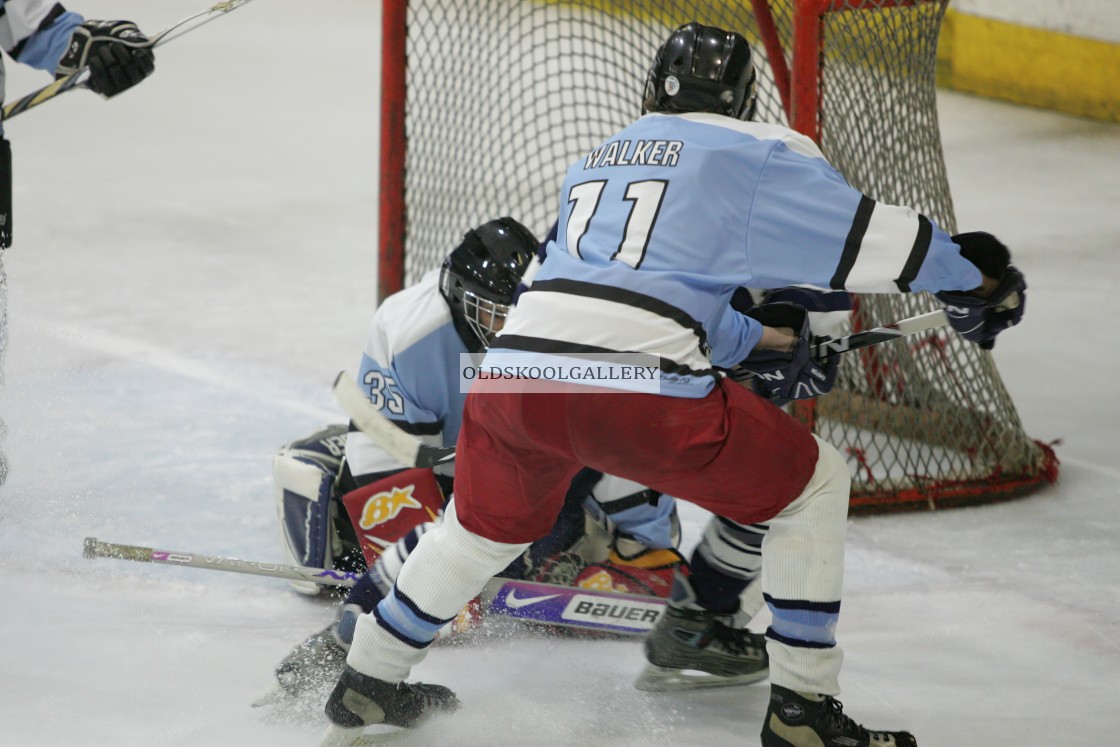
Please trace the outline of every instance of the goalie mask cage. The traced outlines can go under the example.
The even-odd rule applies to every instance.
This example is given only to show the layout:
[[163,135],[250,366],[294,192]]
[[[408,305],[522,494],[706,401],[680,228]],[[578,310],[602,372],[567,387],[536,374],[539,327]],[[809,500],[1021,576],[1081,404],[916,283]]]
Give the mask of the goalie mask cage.
[[[603,0],[384,0],[381,156],[379,293],[382,299],[438,265],[470,226],[510,214],[543,237],[554,221],[566,166],[638,116],[645,77],[656,50],[672,29],[692,20],[742,32],[752,44],[760,76],[757,120],[780,122],[816,139],[832,164],[857,188],[884,202],[914,206],[952,234],[955,224],[940,142],[935,101],[936,44],[947,0],[636,0],[628,3]],[[944,330],[923,337],[900,340],[844,355],[835,390],[819,400],[796,404],[792,413],[844,453],[852,470],[852,513],[992,502],[1018,495],[1057,477],[1058,462],[1051,448],[1028,438],[989,354]],[[913,296],[860,296],[848,323],[852,330],[877,326],[939,307],[924,293]]]

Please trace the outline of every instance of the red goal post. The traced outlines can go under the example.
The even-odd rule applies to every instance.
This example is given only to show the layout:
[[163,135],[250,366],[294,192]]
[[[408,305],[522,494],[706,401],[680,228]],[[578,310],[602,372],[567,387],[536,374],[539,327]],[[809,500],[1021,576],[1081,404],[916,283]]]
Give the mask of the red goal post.
[[[948,0],[477,0],[383,0],[378,289],[382,299],[437,266],[469,226],[510,214],[542,237],[556,217],[559,186],[569,163],[638,116],[646,71],[656,48],[672,28],[693,20],[743,32],[755,49],[760,78],[758,119],[783,123],[813,138],[851,184],[881,201],[913,206],[952,233],[956,228],[938,129],[935,84],[937,38]],[[818,401],[799,405],[793,413],[847,455],[853,478],[852,512],[898,510],[994,501],[1018,495],[1057,479],[1058,461],[1050,448],[1027,437],[989,354],[945,331],[845,356],[836,390]],[[901,297],[861,296],[847,326],[854,330],[877,326],[937,308],[927,293]]]

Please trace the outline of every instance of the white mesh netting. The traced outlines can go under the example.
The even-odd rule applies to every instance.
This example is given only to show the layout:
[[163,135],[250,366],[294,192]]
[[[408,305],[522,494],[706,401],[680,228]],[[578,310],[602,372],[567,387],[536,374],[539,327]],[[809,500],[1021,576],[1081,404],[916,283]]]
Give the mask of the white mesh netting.
[[[655,50],[672,28],[693,20],[741,32],[752,42],[760,72],[758,119],[789,124],[754,9],[769,10],[787,65],[792,61],[793,15],[806,2],[675,2],[671,0],[536,2],[529,0],[410,0],[407,17],[407,96],[405,108],[405,284],[439,263],[468,227],[501,215],[513,215],[542,237],[555,218],[558,188],[569,163],[638,116],[645,75]],[[1050,449],[1028,438],[989,355],[946,331],[845,355],[836,391],[813,404],[798,406],[794,413],[847,455],[853,474],[853,511],[920,507],[963,502],[984,502],[1015,495],[1056,476],[1058,464]],[[849,1],[822,15],[816,91],[821,150],[855,187],[882,201],[913,206],[952,233],[956,228],[938,132],[935,93],[936,42],[946,2]],[[860,297],[850,326],[863,329],[932,310],[937,303],[927,295]]]

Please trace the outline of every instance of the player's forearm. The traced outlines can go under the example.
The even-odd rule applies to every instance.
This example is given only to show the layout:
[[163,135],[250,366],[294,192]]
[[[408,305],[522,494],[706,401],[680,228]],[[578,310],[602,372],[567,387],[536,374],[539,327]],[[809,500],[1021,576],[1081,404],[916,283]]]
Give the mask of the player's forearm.
[[763,326],[762,336],[755,348],[774,350],[781,352],[790,352],[798,339],[793,329],[784,327],[778,328]]

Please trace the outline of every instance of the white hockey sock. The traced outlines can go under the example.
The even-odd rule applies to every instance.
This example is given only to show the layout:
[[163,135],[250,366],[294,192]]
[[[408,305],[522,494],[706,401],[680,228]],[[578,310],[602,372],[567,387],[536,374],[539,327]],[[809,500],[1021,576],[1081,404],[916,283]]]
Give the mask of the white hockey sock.
[[487,581],[504,568],[527,548],[528,544],[507,544],[488,540],[465,529],[459,522],[452,501],[445,511],[443,521],[422,536],[402,567],[392,591],[371,614],[362,616],[358,623],[354,641],[346,662],[361,673],[390,682],[402,681],[407,678],[412,667],[423,659],[431,642],[440,628],[452,619],[483,588]]
[[423,522],[412,529],[392,546],[384,551],[375,563],[375,568],[371,570],[371,574],[376,573],[379,587],[390,587],[396,580],[404,563],[418,544],[420,539],[435,526],[437,522]]
[[820,453],[814,475],[801,495],[770,522],[770,528],[763,542],[762,588],[774,619],[767,633],[771,683],[797,691],[832,695],[839,694],[838,677],[843,657],[842,649],[835,643],[835,631],[839,610],[843,578],[844,540],[850,485],[850,477],[842,456],[831,446],[818,439]]

